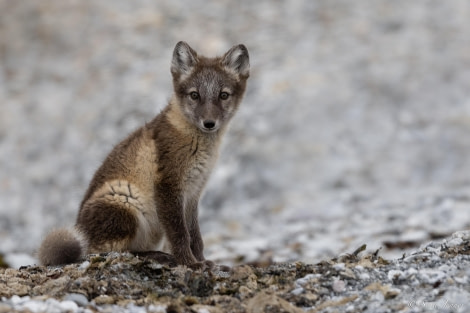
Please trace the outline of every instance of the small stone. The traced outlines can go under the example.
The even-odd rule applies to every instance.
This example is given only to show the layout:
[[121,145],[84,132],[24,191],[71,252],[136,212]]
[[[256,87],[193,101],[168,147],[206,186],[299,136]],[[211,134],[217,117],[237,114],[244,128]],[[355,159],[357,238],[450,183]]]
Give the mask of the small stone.
[[337,279],[336,278],[333,282],[332,287],[333,291],[340,293],[344,291],[346,286],[346,285],[345,281]]
[[464,231],[458,231],[452,234],[451,238],[453,239],[458,238],[463,240],[468,241],[470,240],[470,231],[466,230]]
[[429,268],[425,268],[419,270],[418,274],[420,278],[424,283],[431,284],[431,285],[444,280],[446,276],[446,274],[442,271],[437,270]]
[[457,283],[462,284],[467,284],[469,281],[468,277],[466,276],[462,277],[454,277],[454,279]]
[[92,300],[98,305],[109,304],[113,304],[115,303],[115,299],[113,297],[106,295],[101,295],[97,297]]
[[167,305],[157,304],[158,305],[151,304],[148,308],[148,312],[155,313],[163,313],[167,312]]
[[458,237],[454,238],[453,238],[447,242],[446,241],[446,246],[450,248],[458,246],[463,244],[464,242],[464,240],[462,238]]
[[241,286],[239,289],[240,299],[244,299],[248,298],[253,295],[253,293],[252,289],[251,289],[246,286]]
[[59,306],[63,311],[70,312],[75,312],[78,308],[78,304],[73,301],[68,300],[60,302]]
[[89,302],[86,296],[82,294],[76,293],[70,293],[65,296],[64,300],[72,301],[76,303],[78,305],[82,307],[85,307]]
[[222,313],[222,312],[219,308],[212,306],[203,305],[199,304],[198,304],[191,306],[191,312],[204,313]]
[[91,263],[88,261],[84,261],[78,268],[79,270],[83,270],[83,271],[87,269],[90,265]]
[[13,309],[9,305],[2,303],[0,303],[0,313],[8,313],[12,311]]
[[402,271],[398,270],[390,270],[387,275],[388,279],[393,281],[396,280],[400,280],[405,278],[405,274]]
[[237,266],[233,268],[233,273],[232,271],[231,279],[234,281],[240,281],[247,278],[254,273],[251,267],[247,265],[240,265],[242,266]]
[[46,294],[46,293],[51,296],[54,296],[61,293],[64,289],[66,285],[70,282],[70,277],[66,275],[56,279],[52,279],[47,281],[43,284],[37,286],[33,288],[33,292],[36,294]]
[[322,275],[314,274],[307,274],[307,275],[303,277],[298,279],[295,281],[295,285],[298,287],[302,287],[304,286],[311,281],[312,281],[320,277]]
[[370,275],[368,273],[364,272],[360,274],[359,277],[361,280],[366,280],[370,279]]
[[[21,301],[22,303],[24,298],[22,298],[17,295],[13,295],[10,299],[10,301],[13,305],[17,305],[21,303]],[[30,298],[28,297],[27,297],[28,299]]]
[[291,294],[295,295],[299,295],[303,293],[305,289],[301,287],[300,287],[293,289],[291,292]]
[[402,292],[399,289],[395,288],[389,288],[389,289],[385,291],[384,296],[386,300],[395,298],[397,296]]
[[14,283],[9,283],[6,289],[9,292],[5,292],[6,294],[11,295],[24,296],[28,295],[31,290],[31,286],[25,285],[27,284],[22,284],[18,282],[12,282]]
[[384,285],[379,282],[374,282],[366,287],[365,290],[373,291],[377,291],[376,296],[377,299],[381,298],[388,299],[392,299],[396,297],[401,292],[399,289],[393,288],[389,285]]
[[336,263],[338,264],[334,264],[333,267],[334,269],[338,271],[346,269],[345,268],[345,263]]
[[247,310],[248,313],[262,313],[270,311],[271,312],[282,312],[303,313],[304,311],[300,309],[295,307],[290,303],[283,299],[275,295],[269,294],[265,292],[262,292],[257,295],[248,301]]
[[352,279],[356,279],[356,276],[353,271],[349,268],[345,268],[344,270],[339,273],[342,277],[350,278]]

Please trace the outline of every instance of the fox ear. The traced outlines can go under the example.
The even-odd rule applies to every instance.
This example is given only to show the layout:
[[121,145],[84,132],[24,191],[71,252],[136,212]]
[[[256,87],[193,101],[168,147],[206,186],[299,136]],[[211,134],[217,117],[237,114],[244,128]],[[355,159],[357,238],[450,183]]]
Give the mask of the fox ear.
[[179,41],[176,45],[173,52],[173,56],[171,66],[171,73],[175,76],[186,75],[190,73],[197,62],[197,54],[185,41]]
[[242,44],[234,46],[227,52],[225,54],[222,58],[222,63],[226,68],[235,73],[243,77],[248,77],[250,68],[249,60],[249,56],[247,48]]

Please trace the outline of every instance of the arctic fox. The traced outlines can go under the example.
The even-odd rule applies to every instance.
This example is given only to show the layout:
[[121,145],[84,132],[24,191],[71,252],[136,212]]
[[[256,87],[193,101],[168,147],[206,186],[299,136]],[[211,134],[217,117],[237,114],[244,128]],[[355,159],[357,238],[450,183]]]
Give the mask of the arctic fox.
[[198,55],[186,42],[178,42],[174,50],[171,66],[174,92],[169,104],[151,121],[131,134],[114,148],[95,173],[81,204],[75,226],[69,229],[64,228],[51,232],[44,240],[38,252],[40,262],[45,265],[54,265],[78,262],[87,254],[114,251],[144,252],[157,250],[170,254],[175,263],[194,267],[209,266],[212,262],[204,260],[203,243],[198,222],[198,204],[201,194],[216,160],[221,139],[229,122],[237,110],[244,94],[250,68],[248,51],[244,45],[235,45],[221,57],[209,58]]

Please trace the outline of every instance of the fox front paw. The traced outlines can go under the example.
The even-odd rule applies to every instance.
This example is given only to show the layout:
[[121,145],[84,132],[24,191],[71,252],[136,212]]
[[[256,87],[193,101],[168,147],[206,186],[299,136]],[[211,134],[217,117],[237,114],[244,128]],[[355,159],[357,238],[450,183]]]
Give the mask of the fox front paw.
[[210,271],[216,267],[216,264],[212,261],[208,260],[205,260],[201,261],[195,262],[189,265],[188,267],[194,270]]
[[160,251],[144,251],[142,252],[131,252],[135,255],[142,258],[156,261],[158,263],[167,265],[171,267],[175,267],[178,264],[176,259],[173,255]]
[[230,273],[231,271],[231,267],[224,265],[215,264],[213,261],[205,260],[197,262],[196,262],[189,265],[188,267],[194,270],[202,270],[203,272],[208,271],[210,271],[214,273]]

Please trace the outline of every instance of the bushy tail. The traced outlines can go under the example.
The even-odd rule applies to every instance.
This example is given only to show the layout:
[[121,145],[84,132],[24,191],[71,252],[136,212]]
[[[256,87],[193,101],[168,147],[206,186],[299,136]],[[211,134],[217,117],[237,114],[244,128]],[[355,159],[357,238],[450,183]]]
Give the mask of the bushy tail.
[[38,252],[38,257],[41,264],[46,266],[53,265],[57,265],[75,263],[81,260],[87,253],[87,242],[77,230],[73,228],[69,229],[63,228],[51,232],[51,233],[46,236],[41,245]]

